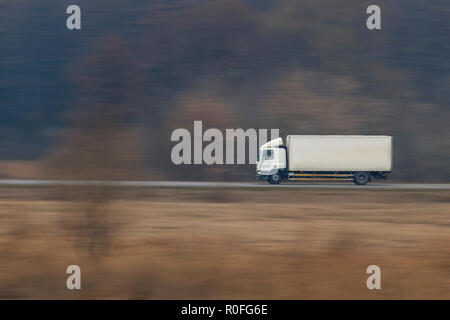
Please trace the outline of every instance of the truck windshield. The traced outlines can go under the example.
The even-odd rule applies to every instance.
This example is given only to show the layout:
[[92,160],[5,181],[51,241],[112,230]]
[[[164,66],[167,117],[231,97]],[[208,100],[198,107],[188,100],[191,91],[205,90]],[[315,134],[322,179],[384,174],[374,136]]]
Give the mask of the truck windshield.
[[271,149],[266,149],[265,151],[264,149],[262,156],[262,160],[268,160],[273,159],[273,150]]

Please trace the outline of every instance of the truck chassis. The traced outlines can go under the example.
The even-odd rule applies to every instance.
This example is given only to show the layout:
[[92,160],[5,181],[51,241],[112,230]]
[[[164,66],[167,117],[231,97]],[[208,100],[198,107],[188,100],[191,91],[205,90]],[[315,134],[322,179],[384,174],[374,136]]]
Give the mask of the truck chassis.
[[293,171],[279,170],[276,174],[269,176],[259,176],[258,179],[265,180],[272,184],[278,184],[284,180],[295,181],[352,181],[356,184],[361,185],[365,185],[373,179],[383,179],[385,180],[390,172],[378,171],[372,171],[368,172],[364,171],[359,171],[355,172],[349,171]]

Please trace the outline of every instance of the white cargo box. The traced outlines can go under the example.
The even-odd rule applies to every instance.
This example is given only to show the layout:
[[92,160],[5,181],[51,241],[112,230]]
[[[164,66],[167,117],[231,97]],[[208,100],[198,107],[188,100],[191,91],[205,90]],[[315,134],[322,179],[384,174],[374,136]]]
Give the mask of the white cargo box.
[[288,151],[289,171],[391,171],[392,163],[392,137],[388,136],[367,136],[345,135],[288,135],[286,143]]

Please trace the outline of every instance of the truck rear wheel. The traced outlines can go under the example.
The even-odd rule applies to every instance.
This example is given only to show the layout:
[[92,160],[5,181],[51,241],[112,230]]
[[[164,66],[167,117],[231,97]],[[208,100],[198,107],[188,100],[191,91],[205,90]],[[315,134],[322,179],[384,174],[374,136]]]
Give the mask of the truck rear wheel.
[[282,178],[280,174],[281,173],[277,173],[275,174],[271,176],[270,176],[268,180],[270,184],[279,184],[281,182]]
[[358,185],[364,185],[366,184],[370,181],[370,177],[368,173],[366,172],[358,172],[354,174],[354,183]]

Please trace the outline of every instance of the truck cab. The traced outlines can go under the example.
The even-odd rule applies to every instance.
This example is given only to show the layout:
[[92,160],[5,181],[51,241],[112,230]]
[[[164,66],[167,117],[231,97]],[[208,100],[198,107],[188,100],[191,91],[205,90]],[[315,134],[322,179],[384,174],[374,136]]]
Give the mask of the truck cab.
[[283,142],[282,138],[278,138],[268,142],[260,147],[258,155],[258,160],[256,168],[256,175],[257,179],[264,180],[268,180],[272,184],[278,184],[284,179],[285,175],[285,171],[287,167],[286,160],[286,147],[283,146]]

